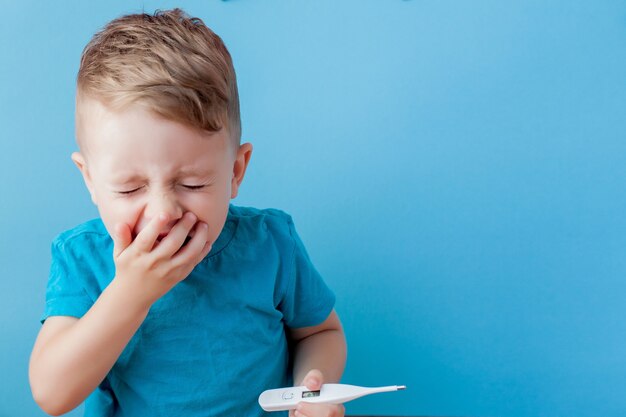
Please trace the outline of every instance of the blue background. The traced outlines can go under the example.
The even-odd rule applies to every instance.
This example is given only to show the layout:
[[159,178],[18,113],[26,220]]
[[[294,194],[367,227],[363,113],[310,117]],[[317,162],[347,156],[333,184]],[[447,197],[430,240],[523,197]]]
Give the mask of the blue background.
[[3,1],[0,29],[0,172],[3,182],[0,216],[0,417],[42,416],[30,397],[27,376],[28,356],[38,330],[49,264],[49,243],[57,233],[97,214],[69,157],[75,148],[73,130],[74,81],[82,48],[97,29],[119,14],[179,6],[200,17],[223,37],[233,56],[239,79],[244,137],[256,147],[238,204],[281,208],[291,213],[316,265],[337,293],[338,307],[349,341],[349,361],[343,382],[361,385],[407,384],[408,391],[361,399],[347,405],[350,414],[501,416],[517,417],[623,415],[626,410],[626,129],[626,4],[622,1],[371,0],[280,1],[74,2]]

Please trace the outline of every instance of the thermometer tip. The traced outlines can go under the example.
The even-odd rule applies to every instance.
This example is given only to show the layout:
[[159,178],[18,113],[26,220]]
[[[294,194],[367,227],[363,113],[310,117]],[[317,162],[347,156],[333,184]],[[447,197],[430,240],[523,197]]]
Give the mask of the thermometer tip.
[[404,385],[400,385],[402,386],[397,386],[397,390],[405,390],[406,388],[406,386]]

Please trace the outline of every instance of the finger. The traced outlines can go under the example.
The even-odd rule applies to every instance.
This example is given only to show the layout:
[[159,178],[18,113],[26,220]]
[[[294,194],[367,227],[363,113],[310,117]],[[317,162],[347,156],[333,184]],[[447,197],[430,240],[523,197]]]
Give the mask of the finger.
[[113,255],[115,259],[132,243],[132,233],[129,226],[123,223],[119,223],[114,226],[113,236],[111,236],[114,244],[113,251]]
[[328,404],[314,403],[300,402],[297,407],[294,411],[294,417],[343,417],[345,413],[345,407],[341,404]]
[[211,244],[208,241],[208,225],[203,222],[197,222],[194,235],[185,246],[180,249],[176,255],[171,259],[178,265],[183,265],[192,262],[197,263],[208,254],[211,248]]
[[186,212],[183,216],[172,228],[164,238],[160,241],[155,250],[156,255],[171,256],[179,250],[183,245],[190,232],[196,223],[197,218],[192,212]]
[[320,389],[324,379],[323,375],[321,371],[316,369],[311,369],[305,376],[303,380],[301,385],[305,386],[311,390],[318,390]]
[[212,248],[212,244],[211,244],[207,241],[200,256],[200,260],[204,259],[210,252]]
[[192,252],[190,259],[189,257],[188,259],[188,264],[197,265],[203,259],[208,255],[212,248],[212,244],[207,241],[202,249],[200,253],[194,256]]
[[152,218],[145,228],[139,232],[133,243],[137,249],[147,252],[151,251],[163,227],[166,226],[169,220],[169,216],[165,213],[162,213]]

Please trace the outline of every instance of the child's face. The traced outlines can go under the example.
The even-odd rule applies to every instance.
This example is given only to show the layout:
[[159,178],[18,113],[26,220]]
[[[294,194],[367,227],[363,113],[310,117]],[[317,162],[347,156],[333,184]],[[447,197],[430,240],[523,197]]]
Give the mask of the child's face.
[[226,219],[230,199],[236,196],[251,154],[251,144],[245,144],[235,149],[225,129],[213,134],[199,131],[179,123],[163,119],[137,105],[120,112],[111,111],[96,100],[82,99],[77,116],[77,136],[81,145],[81,153],[73,153],[72,158],[81,171],[92,198],[108,231],[112,234],[117,224],[124,223],[130,227],[134,238],[148,223],[152,217],[165,212],[171,221],[160,233],[164,236],[186,211],[193,212],[201,222],[209,224],[209,242],[213,243],[221,231]]

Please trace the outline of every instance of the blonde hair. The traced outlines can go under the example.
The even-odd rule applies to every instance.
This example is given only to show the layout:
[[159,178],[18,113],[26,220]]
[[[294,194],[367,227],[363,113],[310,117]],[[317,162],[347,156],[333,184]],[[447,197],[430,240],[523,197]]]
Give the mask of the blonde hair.
[[232,139],[238,144],[241,136],[240,111],[236,78],[231,56],[220,37],[205,25],[201,19],[189,16],[179,8],[147,14],[133,14],[120,17],[110,22],[99,32],[95,34],[82,53],[77,80],[77,99],[86,96],[97,100],[114,109],[122,109],[131,104],[140,103],[159,116],[210,132],[217,132],[226,126]]

